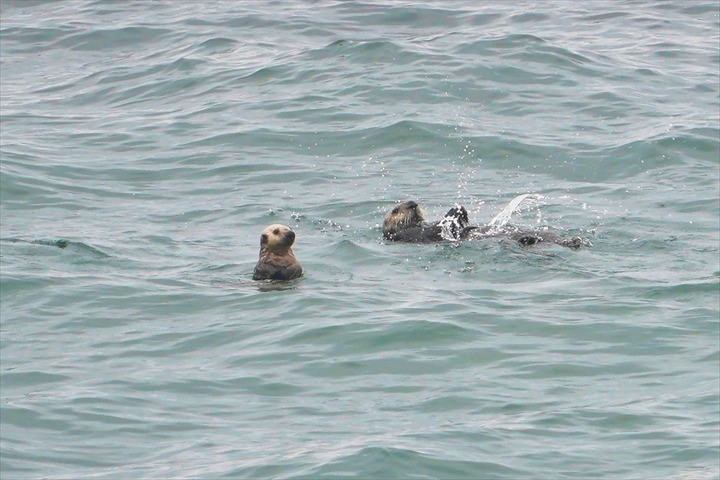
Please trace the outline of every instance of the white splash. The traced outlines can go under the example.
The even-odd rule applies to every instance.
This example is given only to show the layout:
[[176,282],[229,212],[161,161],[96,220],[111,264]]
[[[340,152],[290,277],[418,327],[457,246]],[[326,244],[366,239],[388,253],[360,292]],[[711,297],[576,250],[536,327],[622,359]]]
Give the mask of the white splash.
[[[438,223],[441,228],[441,237],[446,240],[451,241],[459,241],[462,230],[462,226],[459,221],[457,217],[453,216],[446,216]],[[455,203],[454,208],[459,210],[463,208],[459,203]]]
[[519,212],[520,208],[523,203],[528,203],[531,205],[536,205],[542,199],[542,195],[532,194],[523,194],[515,197],[505,206],[503,210],[494,217],[494,218],[486,225],[495,229],[499,229],[508,223],[511,217],[515,212]]

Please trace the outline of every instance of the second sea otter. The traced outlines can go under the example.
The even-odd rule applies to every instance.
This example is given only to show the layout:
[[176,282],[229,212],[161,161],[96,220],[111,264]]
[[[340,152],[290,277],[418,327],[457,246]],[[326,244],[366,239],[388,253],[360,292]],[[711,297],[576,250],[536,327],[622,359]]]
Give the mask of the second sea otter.
[[575,250],[584,244],[580,237],[563,237],[553,232],[545,231],[541,232],[520,230],[513,228],[505,228],[500,231],[489,225],[481,226],[470,226],[466,209],[460,205],[456,205],[448,211],[442,220],[432,223],[425,222],[422,210],[415,201],[406,201],[398,204],[384,215],[382,229],[384,238],[391,241],[418,243],[437,242],[444,240],[456,241],[466,239],[472,234],[482,237],[504,236],[509,237],[523,246],[529,246],[544,242],[552,242]]

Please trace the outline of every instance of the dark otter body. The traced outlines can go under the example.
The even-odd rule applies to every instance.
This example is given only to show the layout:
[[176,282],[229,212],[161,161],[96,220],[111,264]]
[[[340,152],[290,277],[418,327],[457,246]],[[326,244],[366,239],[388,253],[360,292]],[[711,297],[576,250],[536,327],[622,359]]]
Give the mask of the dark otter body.
[[289,280],[302,277],[302,268],[297,261],[284,262],[284,259],[274,258],[276,256],[270,255],[259,260],[254,270],[253,277],[254,280]]
[[495,231],[492,226],[470,226],[466,208],[457,205],[450,209],[442,220],[434,223],[427,223],[424,219],[422,211],[415,201],[406,201],[397,205],[390,211],[385,214],[383,221],[383,235],[385,239],[392,241],[419,243],[437,242],[445,240],[462,240],[467,238],[472,234],[490,237],[503,235],[508,236],[523,246],[530,246],[545,242],[549,242],[575,249],[579,248],[583,243],[579,237],[564,238],[553,232],[515,231]]
[[253,280],[291,280],[300,277],[303,273],[302,268],[293,253],[291,248],[295,239],[295,233],[288,227],[281,225],[271,225],[265,228],[261,236],[261,248],[258,262],[255,267],[253,275]]

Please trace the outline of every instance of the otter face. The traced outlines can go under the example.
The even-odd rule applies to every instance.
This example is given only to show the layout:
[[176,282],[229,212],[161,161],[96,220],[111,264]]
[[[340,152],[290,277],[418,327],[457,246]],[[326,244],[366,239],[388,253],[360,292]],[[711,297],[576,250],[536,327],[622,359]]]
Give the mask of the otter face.
[[383,219],[383,233],[385,236],[393,234],[400,230],[420,225],[424,220],[423,212],[415,201],[405,201],[395,206],[393,209],[386,213]]
[[289,227],[278,224],[274,224],[265,228],[262,233],[260,242],[261,250],[266,250],[275,253],[282,254],[288,251],[294,243],[295,238],[295,234]]

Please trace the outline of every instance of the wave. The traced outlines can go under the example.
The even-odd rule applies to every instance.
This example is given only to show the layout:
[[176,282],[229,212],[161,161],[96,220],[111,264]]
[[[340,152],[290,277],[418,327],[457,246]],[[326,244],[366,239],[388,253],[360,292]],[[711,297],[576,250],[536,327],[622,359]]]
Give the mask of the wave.
[[[406,447],[384,446],[369,446],[355,447],[348,445],[333,454],[334,458],[318,467],[314,467],[303,473],[292,475],[296,479],[343,476],[350,472],[363,472],[363,475],[376,478],[403,478],[410,472],[422,471],[427,476],[433,478],[495,478],[523,478],[532,474],[499,463],[465,460],[451,456],[439,455],[437,451],[428,452],[426,448],[420,447],[416,450],[410,446]],[[401,444],[411,443],[410,441],[397,440]]]
[[45,246],[71,250],[82,255],[87,255],[96,258],[109,258],[112,256],[101,249],[80,241],[76,241],[63,239],[25,239],[8,237],[6,238],[0,238],[0,242]]
[[73,33],[65,36],[56,42],[56,47],[85,51],[104,51],[130,47],[136,47],[143,44],[154,44],[157,40],[166,38],[174,34],[173,30],[164,28],[140,26],[131,26],[126,27],[99,29],[95,29],[88,31]]

